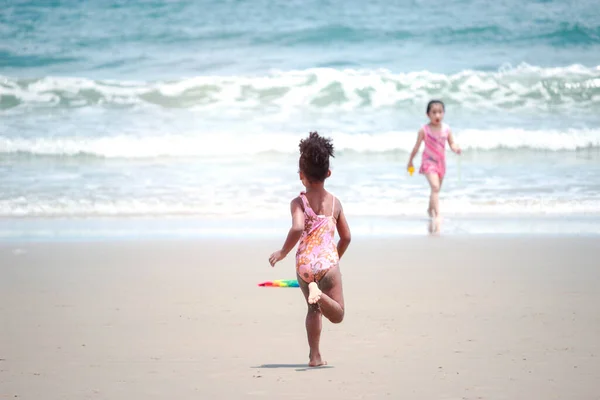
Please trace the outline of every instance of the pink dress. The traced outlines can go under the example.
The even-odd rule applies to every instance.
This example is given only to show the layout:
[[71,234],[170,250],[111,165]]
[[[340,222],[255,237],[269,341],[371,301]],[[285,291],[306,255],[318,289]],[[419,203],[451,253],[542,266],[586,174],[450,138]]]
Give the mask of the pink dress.
[[303,205],[305,220],[305,227],[299,243],[296,255],[296,270],[299,277],[307,283],[319,281],[331,267],[337,266],[339,262],[339,257],[337,251],[337,247],[334,239],[337,222],[334,215],[336,198],[333,198],[333,204],[330,216],[317,215],[312,209],[303,191],[300,195]]
[[433,133],[428,123],[423,127],[424,133],[424,139],[425,147],[422,156],[422,162],[418,173],[425,174],[430,174],[435,173],[442,179],[444,176],[446,171],[445,154],[445,146],[448,139],[449,131],[449,126],[445,124],[442,124],[440,132]]

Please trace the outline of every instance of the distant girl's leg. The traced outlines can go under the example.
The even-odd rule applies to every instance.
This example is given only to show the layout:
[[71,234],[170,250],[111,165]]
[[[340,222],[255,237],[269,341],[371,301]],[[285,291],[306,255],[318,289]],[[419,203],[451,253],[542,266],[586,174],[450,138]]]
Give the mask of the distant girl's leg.
[[322,327],[322,314],[318,304],[308,304],[308,300],[309,292],[308,285],[299,275],[297,278],[298,282],[307,303],[308,308],[305,323],[310,351],[309,356],[309,366],[317,366],[327,364],[321,359],[320,348],[320,338]]
[[437,173],[427,173],[426,177],[430,185],[431,191],[430,195],[429,208],[430,215],[433,219],[439,216],[439,194],[441,186],[441,179]]

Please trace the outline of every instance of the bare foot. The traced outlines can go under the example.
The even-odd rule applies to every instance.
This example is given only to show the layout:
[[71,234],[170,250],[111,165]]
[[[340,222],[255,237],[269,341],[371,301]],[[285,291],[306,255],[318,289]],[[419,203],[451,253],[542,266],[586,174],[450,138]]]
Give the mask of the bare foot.
[[327,362],[323,360],[322,359],[320,354],[316,354],[315,357],[312,357],[312,353],[310,356],[310,360],[308,365],[311,367],[315,367],[327,365]]
[[427,210],[428,214],[430,218],[428,224],[428,232],[431,234],[433,234],[435,230],[436,226],[435,220],[436,218],[436,214],[433,208],[429,207]]
[[439,234],[441,229],[441,217],[437,216],[432,219],[432,233],[435,234]]
[[318,286],[316,282],[310,282],[308,286],[309,292],[308,299],[308,303],[311,304],[316,304],[320,299],[322,293]]

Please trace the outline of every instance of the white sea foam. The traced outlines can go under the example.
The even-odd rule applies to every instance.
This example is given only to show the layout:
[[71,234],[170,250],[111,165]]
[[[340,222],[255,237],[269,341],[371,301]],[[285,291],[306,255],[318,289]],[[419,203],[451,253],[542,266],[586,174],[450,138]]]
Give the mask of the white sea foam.
[[544,68],[526,65],[513,68],[506,66],[495,72],[486,72],[467,70],[448,75],[426,71],[403,73],[395,73],[385,69],[367,70],[344,69],[340,70],[324,68],[286,71],[274,71],[264,76],[197,76],[174,81],[133,82],[129,81],[100,81],[71,77],[45,77],[37,79],[22,79],[0,76],[0,109],[19,107],[80,107],[88,105],[148,105],[171,108],[210,108],[247,107],[312,108],[321,110],[358,109],[366,107],[376,109],[421,104],[433,96],[442,98],[455,107],[470,109],[509,109],[554,110],[574,107],[589,109],[600,107],[600,68],[587,68],[579,65],[557,68]]
[[[255,155],[267,152],[296,154],[298,141],[305,134],[266,133],[248,134],[207,133],[196,134],[152,136],[126,135],[98,137],[36,137],[32,138],[0,136],[0,154],[21,153],[51,156],[66,156],[85,155],[112,158],[193,157]],[[525,148],[551,151],[572,150],[600,147],[600,129],[579,129],[540,131],[533,131],[511,128],[494,130],[456,129],[454,133],[464,150],[521,149]],[[337,152],[380,153],[400,151],[407,152],[413,148],[417,133],[406,131],[368,134],[353,134],[333,132],[328,136],[333,137]]]
[[[262,197],[251,198],[247,197],[243,205],[235,201],[222,202],[218,205],[183,199],[179,202],[173,202],[166,199],[116,199],[112,201],[99,201],[92,199],[74,199],[58,198],[54,200],[39,200],[35,202],[26,202],[15,200],[0,200],[0,217],[138,217],[192,216],[206,218],[244,219],[253,218],[287,218],[289,211],[289,199],[282,198],[280,202],[266,205]],[[557,216],[600,215],[600,198],[579,199],[575,198],[561,200],[551,197],[546,198],[538,196],[498,199],[446,198],[443,202],[444,215],[477,217],[494,215],[519,216]],[[401,200],[389,197],[382,199],[364,198],[364,203],[350,198],[344,203],[345,212],[354,218],[361,217],[425,217],[426,199],[421,196]],[[348,198],[350,193],[341,193],[340,198]]]

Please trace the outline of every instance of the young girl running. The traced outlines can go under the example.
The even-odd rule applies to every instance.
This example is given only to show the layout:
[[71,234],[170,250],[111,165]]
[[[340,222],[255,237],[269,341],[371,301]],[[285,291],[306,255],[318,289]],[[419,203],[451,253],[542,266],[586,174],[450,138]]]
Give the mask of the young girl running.
[[427,112],[430,122],[422,127],[419,131],[416,143],[411,153],[408,164],[409,169],[413,168],[413,160],[419,150],[422,142],[425,142],[421,166],[418,172],[425,175],[430,185],[431,189],[428,211],[432,223],[430,228],[432,232],[439,232],[440,221],[439,198],[439,194],[443,181],[446,170],[445,155],[445,143],[447,141],[452,151],[457,154],[461,154],[461,149],[454,141],[452,133],[448,125],[442,123],[445,112],[445,106],[443,102],[439,100],[431,100],[427,106]]
[[[281,249],[273,253],[269,258],[271,267],[284,258],[300,240],[296,255],[296,271],[299,284],[308,305],[308,310],[305,322],[310,350],[309,357],[309,366],[315,367],[328,364],[322,359],[319,346],[323,315],[333,323],[341,323],[344,316],[344,304],[341,275],[338,262],[350,244],[351,236],[348,224],[340,201],[324,189],[324,181],[330,176],[329,159],[335,155],[331,139],[322,137],[316,132],[311,132],[308,138],[300,141],[299,177],[307,190],[291,201],[292,226]],[[334,239],[336,227],[340,238],[336,246]]]

